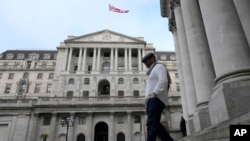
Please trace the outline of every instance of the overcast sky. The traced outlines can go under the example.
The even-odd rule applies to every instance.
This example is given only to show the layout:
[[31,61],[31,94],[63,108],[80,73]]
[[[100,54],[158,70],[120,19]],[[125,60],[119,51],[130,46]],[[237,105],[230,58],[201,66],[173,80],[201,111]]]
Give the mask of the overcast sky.
[[[144,40],[148,43],[153,43],[153,45],[157,51],[174,51],[174,46],[172,34],[168,29],[168,23],[167,18],[161,17],[160,8],[160,0],[0,0],[0,53],[1,53],[7,50],[36,49],[56,50],[56,47],[70,35],[79,36],[102,30],[107,29],[123,34],[134,37],[144,37]],[[129,13],[124,13],[122,14],[108,11],[108,5],[109,3],[114,6],[123,10],[129,10]]]

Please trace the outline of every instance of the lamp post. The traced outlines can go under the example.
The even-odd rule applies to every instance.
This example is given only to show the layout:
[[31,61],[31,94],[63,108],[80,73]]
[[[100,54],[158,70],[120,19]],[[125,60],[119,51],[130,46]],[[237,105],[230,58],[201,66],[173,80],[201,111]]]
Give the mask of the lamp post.
[[66,127],[66,141],[67,141],[68,135],[68,131],[69,127],[73,127],[74,125],[74,120],[69,118],[69,117],[66,118],[61,120],[61,123],[62,127]]

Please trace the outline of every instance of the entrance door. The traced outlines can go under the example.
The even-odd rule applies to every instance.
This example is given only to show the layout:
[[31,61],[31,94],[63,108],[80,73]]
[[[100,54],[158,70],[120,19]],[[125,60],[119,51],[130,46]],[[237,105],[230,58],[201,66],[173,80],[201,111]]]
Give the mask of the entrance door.
[[108,141],[108,125],[104,122],[100,122],[96,124],[95,128],[95,132],[94,141]]

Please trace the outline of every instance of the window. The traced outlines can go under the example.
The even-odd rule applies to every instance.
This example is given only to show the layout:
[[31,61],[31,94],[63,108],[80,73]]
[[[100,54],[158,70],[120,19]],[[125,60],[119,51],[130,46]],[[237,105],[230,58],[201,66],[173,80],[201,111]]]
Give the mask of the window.
[[179,83],[176,83],[176,88],[177,92],[180,92],[180,87]]
[[138,68],[137,65],[133,65],[132,68],[133,73],[134,72],[138,72]]
[[93,52],[89,52],[88,56],[91,57],[93,57]]
[[26,68],[29,69],[31,68],[31,64],[32,62],[31,61],[27,61],[27,65]]
[[118,115],[117,118],[117,123],[120,124],[124,123],[124,116],[120,115]]
[[92,71],[92,66],[88,66],[88,73]]
[[74,72],[76,72],[78,68],[78,66],[74,66]]
[[120,73],[124,72],[124,66],[118,66],[118,73]]
[[29,75],[28,71],[27,73],[26,71],[23,75],[23,79],[28,79]]
[[88,85],[89,83],[90,85],[90,79],[89,78],[85,78],[84,80],[84,84]]
[[14,77],[14,73],[9,73],[9,75],[8,79],[13,79]]
[[73,85],[74,83],[74,79],[72,78],[70,78],[68,84],[69,84]]
[[133,97],[135,98],[139,98],[139,92],[140,91],[136,90],[134,91],[133,92]]
[[0,73],[0,80],[2,77],[2,73]]
[[110,68],[110,63],[108,62],[104,62],[102,65],[102,71],[105,72],[109,72]]
[[43,74],[42,73],[38,73],[37,78],[38,79],[42,79]]
[[123,98],[124,96],[124,91],[118,91],[118,96],[119,98]]
[[43,125],[50,125],[50,123],[51,117],[49,116],[44,116],[43,123]]
[[5,91],[5,93],[10,93],[11,88],[11,84],[6,84]]
[[119,133],[117,136],[117,141],[125,141],[125,135],[123,133]]
[[160,58],[162,60],[166,60],[167,58],[167,56],[165,55],[161,55]]
[[81,115],[80,117],[79,115],[79,125],[87,124],[86,123],[86,116]]
[[47,84],[47,88],[46,92],[49,93],[51,93],[52,88],[52,84]]
[[139,82],[138,78],[134,78],[133,80],[133,84],[139,84]]
[[134,115],[134,123],[141,123],[141,116],[139,115]]
[[23,55],[25,54],[19,53],[17,55],[17,59],[24,59],[25,56]]
[[43,135],[42,137],[42,141],[47,141],[47,137],[49,137],[47,135]]
[[37,84],[35,85],[35,89],[34,93],[39,93],[40,91],[41,84]]
[[124,84],[124,79],[123,78],[119,78],[118,80],[118,84]]
[[49,53],[45,53],[43,56],[43,59],[50,59],[51,55]]
[[22,80],[21,79],[20,84],[19,88],[20,86],[19,91],[19,95],[23,95],[26,91],[26,88],[28,88],[26,82],[27,81]]
[[175,78],[178,79],[178,73],[175,73]]
[[110,52],[104,52],[104,57],[110,57]]
[[11,59],[15,56],[11,53],[10,53],[6,55],[6,59]]
[[83,91],[83,98],[88,98],[89,96],[89,91]]
[[35,53],[31,53],[30,55],[29,53],[29,58],[31,59],[35,59],[34,60],[39,58],[39,54]]
[[49,79],[53,79],[54,75],[54,73],[50,73],[49,75]]
[[65,96],[69,99],[72,99],[73,95],[73,91],[68,91],[67,94],[67,96]]
[[173,54],[171,55],[170,56],[170,60],[176,60],[176,56]]

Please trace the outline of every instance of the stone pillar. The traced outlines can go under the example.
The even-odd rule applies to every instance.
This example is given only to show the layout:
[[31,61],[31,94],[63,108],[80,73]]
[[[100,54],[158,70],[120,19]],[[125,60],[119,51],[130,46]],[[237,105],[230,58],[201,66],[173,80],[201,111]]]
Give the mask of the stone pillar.
[[250,5],[250,1],[248,0],[234,0],[234,4],[241,22],[244,32],[248,42],[249,47],[250,45],[250,25],[249,27],[250,19],[250,7],[249,9]]
[[194,75],[193,75],[196,93],[197,101],[197,109],[198,109],[195,113],[194,119],[195,131],[199,131],[211,125],[209,113],[208,108],[208,104],[209,98],[212,92],[214,85],[215,74],[212,61],[204,26],[200,11],[199,4],[198,6],[197,0],[191,0],[187,1],[185,0],[181,0],[181,5],[186,33],[187,40],[192,70]]
[[31,113],[30,123],[29,124],[30,128],[28,129],[32,129],[28,131],[28,136],[27,141],[32,141],[36,140],[35,137],[36,137],[37,125],[38,121],[37,123],[38,119],[38,114],[36,113]]
[[140,73],[142,66],[142,62],[141,61],[142,57],[141,56],[141,48],[139,48],[138,51],[138,70]]
[[181,61],[179,45],[178,40],[177,32],[176,28],[176,24],[175,21],[169,21],[170,31],[172,32],[174,41],[175,52],[177,60],[177,69],[179,76],[179,81],[181,90],[180,90],[182,105],[183,115],[184,119],[188,120],[188,104],[186,104],[190,101],[187,101],[187,99],[185,91],[185,87],[183,74]]
[[132,132],[132,127],[131,129],[132,125],[131,112],[132,111],[127,111],[127,126],[126,130],[127,134],[124,135],[126,135],[125,139],[126,137],[126,141],[132,141],[132,135],[133,137]]
[[94,133],[93,122],[93,114],[94,113],[90,112],[88,114],[88,123],[87,121],[88,127],[88,134],[86,134],[87,136],[87,140],[85,141],[93,141],[94,139],[94,137],[92,133]]
[[100,72],[100,63],[101,49],[99,47],[98,49],[97,62],[96,70],[99,72]]
[[70,48],[70,51],[67,64],[67,71],[70,72],[70,69],[71,67],[70,68],[72,57],[73,48]]
[[78,70],[76,71],[81,71],[82,57],[82,48],[80,48],[79,56],[78,65]]
[[127,52],[127,48],[124,48],[125,53],[124,54],[124,61],[125,67],[124,65],[125,73],[128,69],[128,65],[127,62],[128,58],[127,60],[128,55]]
[[185,29],[183,19],[182,10],[180,5],[179,0],[175,0],[172,6],[174,8],[174,12],[176,21],[177,31],[180,53],[179,51],[183,73],[184,80],[183,80],[185,84],[185,91],[187,96],[186,97],[188,101],[188,112],[189,119],[187,119],[187,121],[189,124],[190,134],[194,133],[193,124],[193,116],[195,112],[196,108],[197,101],[196,96],[194,84],[192,68],[191,67],[190,57],[188,49],[188,45],[187,42]]
[[131,73],[132,69],[132,50],[133,49],[129,48],[129,70]]
[[[242,81],[250,78],[249,70],[250,72],[250,50],[236,10],[234,5],[233,0],[223,1],[225,0],[206,1],[208,0],[199,0],[200,7],[208,40],[211,54],[214,66],[216,77],[215,81],[216,85],[213,92],[209,102],[209,110],[212,124],[215,125],[221,122],[240,115],[244,113],[248,112],[249,107],[248,102],[244,103],[243,101],[250,100],[248,97],[249,93],[244,91],[238,86],[236,84]],[[233,89],[238,91],[237,92],[242,96],[237,96],[237,99],[235,99]],[[232,85],[235,87],[232,89]],[[210,18],[213,17],[213,20]]]
[[[143,49],[142,52],[142,57],[146,56],[145,55],[145,49]],[[146,67],[143,63],[143,68],[142,66],[144,72],[145,69],[146,71]],[[142,59],[142,58],[141,57],[141,59]]]
[[85,72],[86,62],[86,58],[87,48],[84,48],[83,56],[82,65],[82,71]]
[[114,129],[114,121],[115,123],[114,116],[114,112],[110,112],[110,123],[109,121],[110,125],[109,123],[109,129],[108,140],[111,141],[115,141],[116,139],[116,135]]
[[114,65],[114,58],[113,60],[114,56],[114,53],[113,52],[114,48],[111,48],[111,52],[110,57],[111,58],[110,63],[110,70],[113,71]]
[[[73,129],[75,129],[75,125],[70,127],[69,128],[68,133],[68,137],[69,141],[74,141],[75,139],[74,138],[74,134],[75,130]],[[70,113],[70,119],[72,120],[76,120],[73,118],[75,117],[75,113]],[[70,125],[72,125],[71,122]],[[77,121],[75,121],[75,122],[76,122]]]
[[93,64],[92,68],[92,71],[96,71],[96,48],[94,48],[93,55],[93,61],[92,66]]
[[64,66],[64,70],[67,71],[67,67],[68,59],[69,56],[67,55],[69,55],[68,52],[69,49],[67,48],[65,48],[65,58],[64,62],[65,62]]
[[117,69],[118,65],[117,67],[118,63],[118,48],[115,48],[115,66],[114,64],[115,67],[114,69],[117,73]]
[[50,131],[51,129],[50,133],[49,138],[50,136],[50,140],[52,140],[52,141],[56,139],[55,135],[56,135],[57,120],[57,113],[56,112],[52,112],[51,124]]

